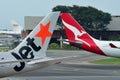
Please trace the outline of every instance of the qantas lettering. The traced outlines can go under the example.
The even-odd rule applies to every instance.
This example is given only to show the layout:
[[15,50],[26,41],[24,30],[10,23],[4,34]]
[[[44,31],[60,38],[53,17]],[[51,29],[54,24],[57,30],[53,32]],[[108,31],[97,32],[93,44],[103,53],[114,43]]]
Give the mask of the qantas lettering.
[[[40,50],[41,48],[41,46],[37,46],[34,42],[34,38],[30,39],[32,38],[29,38],[25,41],[27,41],[27,46],[23,46],[19,49],[18,53],[20,54],[18,54],[14,52],[10,53],[18,60],[29,59],[34,59],[34,55],[32,50],[36,51],[36,52]],[[14,68],[14,70],[18,72],[22,70],[25,66],[25,62],[20,62],[20,66],[16,65]]]

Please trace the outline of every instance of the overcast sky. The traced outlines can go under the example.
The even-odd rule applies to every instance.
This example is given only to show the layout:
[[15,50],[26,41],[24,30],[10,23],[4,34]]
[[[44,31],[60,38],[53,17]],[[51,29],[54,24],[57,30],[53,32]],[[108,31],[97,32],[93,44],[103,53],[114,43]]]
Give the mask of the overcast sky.
[[0,0],[0,29],[11,29],[11,26],[10,21],[13,20],[17,21],[21,26],[24,26],[24,16],[44,16],[51,12],[53,7],[57,6],[58,5],[63,5],[70,6],[74,5],[85,6],[91,6],[103,11],[106,12],[110,13],[112,15],[120,15],[120,0]]

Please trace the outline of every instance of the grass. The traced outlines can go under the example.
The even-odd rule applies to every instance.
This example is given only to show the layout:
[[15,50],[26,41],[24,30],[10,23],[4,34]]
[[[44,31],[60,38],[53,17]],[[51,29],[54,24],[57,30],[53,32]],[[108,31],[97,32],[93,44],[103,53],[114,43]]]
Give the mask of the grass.
[[71,47],[65,47],[59,48],[61,47],[56,48],[58,47],[54,48],[50,48],[49,46],[48,50],[81,50],[79,48]]
[[108,58],[106,59],[96,60],[91,62],[91,63],[100,64],[120,64],[120,58]]
[[6,52],[12,49],[0,49],[0,52]]
[[64,44],[61,49],[60,45],[56,44],[57,43],[53,43],[48,46],[48,50],[81,50],[79,48],[68,45],[66,45]]

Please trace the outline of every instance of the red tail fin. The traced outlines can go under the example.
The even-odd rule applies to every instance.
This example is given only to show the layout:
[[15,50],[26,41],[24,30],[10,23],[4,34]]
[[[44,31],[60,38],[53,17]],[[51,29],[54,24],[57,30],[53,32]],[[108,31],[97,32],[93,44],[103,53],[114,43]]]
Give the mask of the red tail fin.
[[89,34],[83,29],[81,25],[79,25],[79,23],[68,13],[63,13],[61,14],[63,25],[64,23],[64,27],[66,31],[66,33],[68,37],[69,41],[80,41],[84,43],[88,46],[90,47],[90,44],[89,44],[91,41],[92,40]]
[[78,47],[83,49],[89,51],[103,55],[104,55],[103,51],[99,48],[95,42],[95,39],[94,39],[83,29],[81,25],[79,25],[77,21],[68,13],[62,13],[61,15],[62,21],[64,25],[64,27],[66,31],[67,36],[70,42],[76,42],[74,43],[78,42],[82,42],[82,46]]

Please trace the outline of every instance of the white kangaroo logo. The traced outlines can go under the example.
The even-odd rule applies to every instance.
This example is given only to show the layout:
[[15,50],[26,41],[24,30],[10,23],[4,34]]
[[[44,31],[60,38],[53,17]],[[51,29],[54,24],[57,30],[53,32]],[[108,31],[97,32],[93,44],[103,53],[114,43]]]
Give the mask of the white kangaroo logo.
[[90,44],[83,40],[77,37],[83,36],[82,35],[87,33],[85,31],[81,31],[81,32],[75,27],[67,23],[63,20],[62,19],[63,24],[70,30],[74,33],[75,36],[75,40],[81,41],[90,47]]
[[81,33],[77,36],[81,37],[84,33],[85,34],[87,33],[84,31],[80,31],[82,32],[78,31]]

